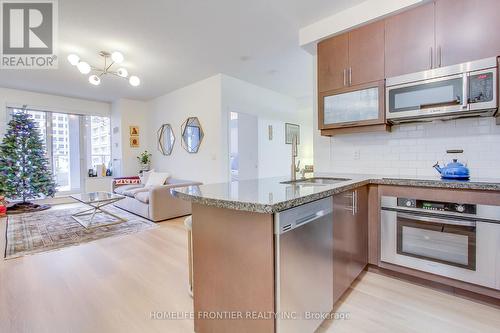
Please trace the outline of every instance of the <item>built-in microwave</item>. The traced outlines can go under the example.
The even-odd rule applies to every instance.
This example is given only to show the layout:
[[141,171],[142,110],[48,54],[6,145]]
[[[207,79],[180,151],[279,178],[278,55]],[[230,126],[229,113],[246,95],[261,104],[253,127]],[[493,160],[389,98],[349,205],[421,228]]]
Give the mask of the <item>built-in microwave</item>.
[[487,116],[492,115],[498,110],[498,85],[497,78],[498,72],[497,57],[475,61],[391,78],[386,79],[386,117],[389,122],[396,123],[415,121],[426,121],[438,118],[443,119],[450,119],[473,116]]

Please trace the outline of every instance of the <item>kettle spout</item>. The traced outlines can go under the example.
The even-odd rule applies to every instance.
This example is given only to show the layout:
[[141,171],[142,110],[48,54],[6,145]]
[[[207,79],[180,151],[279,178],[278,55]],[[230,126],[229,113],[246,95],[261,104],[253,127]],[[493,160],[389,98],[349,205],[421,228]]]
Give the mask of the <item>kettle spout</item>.
[[436,162],[436,164],[432,166],[441,174],[442,174],[442,170],[443,171],[441,167],[439,166],[439,162]]

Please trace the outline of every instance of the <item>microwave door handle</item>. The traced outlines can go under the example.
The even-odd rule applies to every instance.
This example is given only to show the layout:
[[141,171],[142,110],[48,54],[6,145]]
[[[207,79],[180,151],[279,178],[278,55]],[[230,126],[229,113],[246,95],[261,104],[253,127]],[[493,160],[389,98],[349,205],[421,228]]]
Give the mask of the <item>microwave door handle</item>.
[[[425,109],[438,107],[447,106],[458,105],[462,103],[458,97],[457,99],[443,102],[436,103],[422,104],[418,107],[421,109]],[[465,101],[466,105],[468,104]]]
[[468,74],[466,73],[464,73],[463,78],[463,96],[462,105],[462,109],[466,109],[468,108],[469,100],[468,96],[469,92]]
[[474,221],[470,221],[450,219],[434,217],[426,216],[415,215],[411,214],[403,213],[398,212],[397,215],[398,217],[425,222],[429,222],[438,223],[449,225],[453,225],[469,227],[476,227],[476,222]]

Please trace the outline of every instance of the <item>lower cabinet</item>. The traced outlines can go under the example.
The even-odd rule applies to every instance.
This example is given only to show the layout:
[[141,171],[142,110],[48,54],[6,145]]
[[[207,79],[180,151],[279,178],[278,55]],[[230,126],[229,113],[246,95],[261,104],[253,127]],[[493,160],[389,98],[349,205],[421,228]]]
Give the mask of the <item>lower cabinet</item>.
[[349,288],[352,283],[363,270],[367,264],[368,260],[368,193],[366,187],[361,187],[354,190],[347,191],[333,196],[333,232],[334,236],[333,253],[333,302],[336,303],[340,298]]

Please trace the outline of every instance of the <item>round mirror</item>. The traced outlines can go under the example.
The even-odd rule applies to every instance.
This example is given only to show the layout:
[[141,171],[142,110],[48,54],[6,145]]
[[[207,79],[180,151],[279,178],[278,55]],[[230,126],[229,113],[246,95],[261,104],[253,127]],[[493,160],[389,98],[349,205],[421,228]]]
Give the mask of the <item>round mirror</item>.
[[158,149],[163,155],[167,156],[171,155],[175,141],[175,134],[174,136],[173,130],[170,124],[163,124],[159,129],[157,133],[158,139]]
[[201,125],[197,117],[190,117],[181,125],[182,140],[181,140],[183,148],[190,153],[197,153],[203,139],[204,135]]

